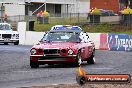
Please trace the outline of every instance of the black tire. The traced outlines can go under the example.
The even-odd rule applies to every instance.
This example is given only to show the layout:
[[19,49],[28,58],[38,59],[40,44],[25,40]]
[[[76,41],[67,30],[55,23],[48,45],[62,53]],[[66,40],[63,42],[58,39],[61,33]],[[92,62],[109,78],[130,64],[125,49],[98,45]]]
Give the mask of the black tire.
[[82,61],[80,60],[82,59],[81,56],[81,52],[79,51],[76,57],[76,59],[75,66],[78,67],[80,66]]
[[33,68],[39,68],[39,64],[35,63],[30,60],[30,67]]
[[14,41],[14,45],[18,45],[19,43],[19,41],[15,42]]
[[88,57],[87,63],[90,64],[95,64],[95,57],[94,59],[95,55],[95,50],[89,58]]
[[8,45],[8,42],[5,42],[4,45]]

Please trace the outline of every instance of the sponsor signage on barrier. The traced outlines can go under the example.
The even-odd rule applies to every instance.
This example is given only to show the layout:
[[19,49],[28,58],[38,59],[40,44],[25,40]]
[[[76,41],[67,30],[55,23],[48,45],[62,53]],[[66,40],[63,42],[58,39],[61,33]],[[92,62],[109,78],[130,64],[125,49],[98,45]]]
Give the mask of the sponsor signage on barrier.
[[100,34],[100,49],[110,50],[117,51],[132,51],[132,35],[122,34]]
[[117,84],[120,83],[118,84],[122,83],[126,83],[124,84],[129,83],[130,83],[131,79],[131,76],[128,74],[86,74],[85,70],[80,67],[79,67],[77,72],[76,79],[77,83],[80,85],[82,85],[86,83],[86,82],[89,83],[104,83],[102,84],[106,83],[110,83],[113,84],[113,83]]
[[110,50],[114,50],[117,51],[115,50],[120,51],[126,51],[131,49],[132,47],[132,36],[125,34],[108,34],[108,42]]

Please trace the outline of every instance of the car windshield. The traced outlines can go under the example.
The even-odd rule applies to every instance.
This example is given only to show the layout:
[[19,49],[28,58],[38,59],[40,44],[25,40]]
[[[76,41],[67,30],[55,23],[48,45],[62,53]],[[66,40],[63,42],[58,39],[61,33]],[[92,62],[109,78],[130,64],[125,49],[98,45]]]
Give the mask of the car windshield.
[[0,30],[11,30],[11,26],[6,24],[0,24]]
[[45,35],[42,40],[44,41],[53,42],[80,42],[79,33],[71,32],[50,32],[46,34]]

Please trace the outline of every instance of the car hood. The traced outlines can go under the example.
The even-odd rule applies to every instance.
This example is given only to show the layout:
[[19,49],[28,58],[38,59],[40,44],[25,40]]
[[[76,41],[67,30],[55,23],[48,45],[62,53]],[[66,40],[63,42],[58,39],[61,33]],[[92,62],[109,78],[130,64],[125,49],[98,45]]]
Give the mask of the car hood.
[[18,32],[17,31],[7,30],[0,30],[0,34],[18,34]]
[[33,46],[33,48],[38,48],[36,49],[42,48],[40,49],[49,48],[49,49],[52,48],[56,48],[63,49],[70,48],[74,48],[78,46],[80,44],[78,43],[65,42],[61,42],[57,43],[53,42],[51,43],[40,43],[36,45]]

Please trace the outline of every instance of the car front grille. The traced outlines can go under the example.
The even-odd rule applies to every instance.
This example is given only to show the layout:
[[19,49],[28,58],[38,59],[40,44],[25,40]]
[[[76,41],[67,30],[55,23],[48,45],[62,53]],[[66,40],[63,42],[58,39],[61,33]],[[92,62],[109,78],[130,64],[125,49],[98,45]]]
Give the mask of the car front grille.
[[44,49],[44,54],[59,54],[60,52],[60,50],[58,49]]
[[4,39],[5,38],[11,38],[11,34],[2,34],[2,38]]

